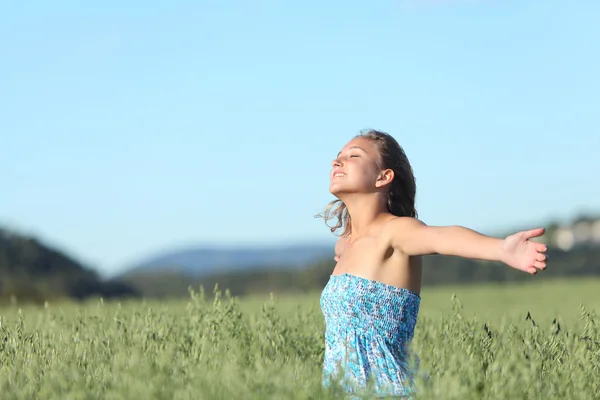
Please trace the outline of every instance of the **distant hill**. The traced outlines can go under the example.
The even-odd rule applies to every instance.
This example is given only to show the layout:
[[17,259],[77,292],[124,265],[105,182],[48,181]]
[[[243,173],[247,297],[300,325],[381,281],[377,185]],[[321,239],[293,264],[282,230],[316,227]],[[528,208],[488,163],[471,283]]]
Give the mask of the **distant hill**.
[[[197,290],[202,285],[210,297],[215,284],[223,290],[228,289],[233,296],[253,294],[282,293],[320,291],[327,284],[336,261],[329,257],[301,269],[272,269],[254,268],[236,272],[226,271],[200,277],[194,277],[171,271],[148,273],[139,272],[123,279],[137,288],[144,297],[187,297],[190,286]],[[569,251],[554,249],[548,250],[549,266],[546,271],[534,276],[518,271],[498,262],[487,262],[440,255],[423,257],[423,286],[429,286],[451,284],[475,284],[485,282],[505,283],[516,282],[532,282],[546,279],[600,275],[600,246],[580,246]]]
[[139,263],[133,267],[126,270],[122,275],[128,277],[141,274],[168,273],[175,273],[195,277],[209,276],[218,273],[245,271],[256,269],[267,270],[274,269],[295,270],[304,268],[318,261],[328,258],[334,258],[334,243],[330,244],[307,244],[280,246],[258,247],[214,247],[200,246],[157,255]]
[[[275,292],[305,292],[322,290],[329,279],[335,264],[333,258],[334,242],[329,244],[252,248],[214,248],[200,247],[160,255],[140,264],[121,277],[126,282],[130,283],[146,297],[176,297],[188,295],[188,287],[202,287],[211,292],[217,283],[221,289],[227,288],[234,295]],[[537,240],[550,244],[548,269],[535,277],[507,267],[499,262],[487,262],[440,255],[423,258],[423,286],[491,282],[503,283],[536,281],[542,279],[575,276],[598,276],[600,272],[600,217],[576,217],[572,221],[531,224],[492,235],[499,237],[536,226],[547,226],[546,234]]]
[[36,239],[4,229],[0,229],[0,302],[16,300],[20,302],[42,302],[55,299],[66,298],[83,299],[93,296],[108,298],[128,296],[137,296],[138,292],[134,287],[124,282],[116,280],[105,281],[101,279],[95,271],[86,267],[70,256],[62,252],[48,246]]

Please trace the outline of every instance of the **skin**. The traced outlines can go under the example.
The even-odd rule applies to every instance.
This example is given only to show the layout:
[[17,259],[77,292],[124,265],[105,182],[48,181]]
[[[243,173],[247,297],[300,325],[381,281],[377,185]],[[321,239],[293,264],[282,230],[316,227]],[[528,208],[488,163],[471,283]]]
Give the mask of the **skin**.
[[349,236],[340,238],[335,247],[335,258],[337,262],[332,275],[349,274],[407,289],[419,294],[421,290],[422,270],[421,256],[436,254],[457,256],[465,258],[498,261],[523,272],[533,274],[546,268],[546,245],[530,240],[544,234],[543,228],[517,232],[503,239],[490,237],[461,226],[429,226],[414,218],[394,216],[386,210],[387,189],[395,177],[392,169],[382,170],[378,167],[379,155],[377,146],[367,138],[356,138],[346,144],[332,163],[329,192],[344,202],[351,217],[351,232]]

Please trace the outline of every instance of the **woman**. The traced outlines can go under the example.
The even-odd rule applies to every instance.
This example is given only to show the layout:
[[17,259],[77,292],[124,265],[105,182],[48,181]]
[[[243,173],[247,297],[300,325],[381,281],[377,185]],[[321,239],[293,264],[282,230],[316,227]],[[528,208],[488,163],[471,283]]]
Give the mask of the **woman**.
[[416,184],[411,166],[403,150],[394,138],[383,132],[371,130],[357,136],[344,146],[334,161],[330,177],[330,192],[337,197],[320,216],[326,220],[335,219],[337,223],[330,229],[334,232],[339,229],[343,231],[335,247],[336,266],[321,296],[321,305],[326,321],[326,346],[323,370],[323,385],[328,388],[336,382],[349,394],[357,394],[369,390],[379,396],[410,397],[414,392],[414,374],[410,366],[409,345],[412,338],[419,310],[422,273],[420,256],[434,254],[452,255],[475,259],[500,261],[513,268],[532,274],[546,268],[545,245],[529,240],[544,234],[542,228],[517,233],[502,239],[492,238],[460,226],[430,227],[418,220],[415,206]]

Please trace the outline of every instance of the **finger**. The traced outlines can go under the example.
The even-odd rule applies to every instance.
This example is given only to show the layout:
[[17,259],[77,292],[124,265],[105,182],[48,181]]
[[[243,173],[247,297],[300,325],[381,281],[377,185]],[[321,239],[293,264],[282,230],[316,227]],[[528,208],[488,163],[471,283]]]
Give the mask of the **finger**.
[[522,232],[523,237],[526,239],[530,239],[536,237],[542,236],[544,234],[545,230],[544,228],[537,228],[535,229]]
[[545,261],[547,260],[547,256],[545,254],[539,253],[538,252],[536,259],[537,257],[537,261]]
[[533,267],[529,267],[526,272],[528,272],[530,274],[535,275],[537,273],[537,269]]
[[547,245],[543,244],[539,244],[536,246],[536,250],[539,252],[544,252],[548,250],[548,249]]
[[533,264],[536,269],[540,269],[542,270],[546,269],[546,263],[541,261],[537,261]]

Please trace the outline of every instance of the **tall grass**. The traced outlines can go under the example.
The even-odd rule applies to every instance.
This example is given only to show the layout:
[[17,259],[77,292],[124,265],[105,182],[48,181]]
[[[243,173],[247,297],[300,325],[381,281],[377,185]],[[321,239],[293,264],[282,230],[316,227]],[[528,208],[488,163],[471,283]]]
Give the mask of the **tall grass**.
[[[318,306],[318,294],[283,299],[235,299],[217,290],[209,295],[191,290],[189,301],[105,303],[99,300],[81,304],[72,303],[50,304],[42,308],[13,306],[2,310],[0,320],[0,391],[3,399],[317,399],[337,398],[334,394],[323,391],[320,385],[324,322]],[[476,312],[465,306],[446,289],[427,289],[423,294],[423,310],[412,346],[421,358],[421,372],[429,376],[428,380],[419,380],[419,399],[594,399],[600,395],[600,338],[595,311],[598,298],[593,286],[562,281],[553,286],[513,287],[512,297],[521,297],[504,310],[493,300],[507,295],[503,288],[489,288],[479,294]],[[545,308],[530,297],[550,292],[554,301]],[[574,305],[573,297],[592,304],[590,308]],[[467,288],[453,288],[468,298],[472,293]],[[485,315],[485,309],[494,310],[495,315]],[[571,300],[560,299],[567,293]]]

